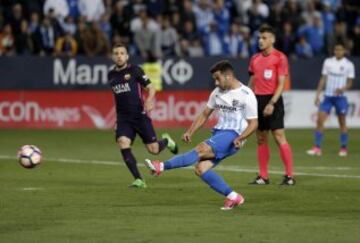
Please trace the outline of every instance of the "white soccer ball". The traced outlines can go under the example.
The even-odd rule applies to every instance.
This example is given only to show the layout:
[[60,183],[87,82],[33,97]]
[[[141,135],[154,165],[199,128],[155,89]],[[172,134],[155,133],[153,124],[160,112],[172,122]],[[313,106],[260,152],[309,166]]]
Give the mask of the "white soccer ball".
[[42,154],[41,150],[37,147],[33,145],[23,145],[18,152],[18,155],[17,155],[19,163],[25,168],[33,168],[40,164],[42,160]]

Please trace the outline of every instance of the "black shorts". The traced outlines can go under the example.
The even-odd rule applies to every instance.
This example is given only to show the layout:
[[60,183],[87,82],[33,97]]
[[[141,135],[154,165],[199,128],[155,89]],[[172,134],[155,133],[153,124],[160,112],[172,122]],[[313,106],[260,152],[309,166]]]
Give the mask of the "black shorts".
[[135,118],[129,119],[122,119],[118,118],[117,120],[116,133],[116,138],[115,136],[116,141],[117,141],[119,137],[123,136],[128,137],[131,141],[132,144],[137,134],[141,137],[144,144],[149,144],[157,141],[157,137],[150,118],[145,114],[143,114],[140,116]]
[[272,115],[264,118],[263,111],[265,107],[269,102],[273,95],[256,95],[256,96],[258,103],[258,120],[259,124],[258,126],[258,130],[262,131],[267,130],[273,130],[280,129],[284,128],[284,106],[282,97],[280,97],[276,103],[274,105],[274,111]]

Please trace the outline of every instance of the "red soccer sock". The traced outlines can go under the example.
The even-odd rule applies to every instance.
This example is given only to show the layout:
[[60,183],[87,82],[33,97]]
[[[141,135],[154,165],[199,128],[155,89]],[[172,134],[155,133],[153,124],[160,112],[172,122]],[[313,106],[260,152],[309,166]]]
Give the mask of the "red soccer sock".
[[270,157],[270,149],[268,144],[260,144],[259,146],[258,144],[257,150],[258,160],[260,173],[259,174],[262,178],[267,179],[268,179],[268,165]]
[[284,143],[284,144],[279,145],[280,155],[285,167],[286,173],[287,176],[292,177],[293,175],[293,160],[292,151],[290,146],[288,143]]

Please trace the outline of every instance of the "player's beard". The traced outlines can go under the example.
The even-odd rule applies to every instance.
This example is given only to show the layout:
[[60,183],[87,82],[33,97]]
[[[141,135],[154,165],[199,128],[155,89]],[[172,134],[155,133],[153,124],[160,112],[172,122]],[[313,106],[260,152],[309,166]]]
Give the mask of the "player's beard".
[[118,62],[116,65],[118,70],[119,68],[120,70],[126,67],[127,63],[128,62],[125,62],[119,65]]

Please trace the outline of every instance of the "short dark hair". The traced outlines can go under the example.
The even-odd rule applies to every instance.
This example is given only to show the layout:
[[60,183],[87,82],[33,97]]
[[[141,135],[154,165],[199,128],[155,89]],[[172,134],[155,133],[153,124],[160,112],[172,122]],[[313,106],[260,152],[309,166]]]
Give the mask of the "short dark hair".
[[114,44],[112,48],[113,51],[116,47],[117,48],[122,47],[126,49],[126,51],[128,51],[127,46],[123,43],[116,43],[118,44]]
[[334,46],[334,47],[337,46],[341,46],[346,49],[347,46],[345,42],[343,41],[337,41]]
[[276,35],[276,33],[274,28],[268,25],[262,25],[259,30],[260,33],[270,33],[274,35],[275,37]]
[[220,61],[214,64],[210,69],[210,73],[212,73],[212,74],[218,71],[222,72],[222,73],[226,71],[230,71],[234,72],[234,69],[230,62],[226,60],[221,60],[223,61]]

